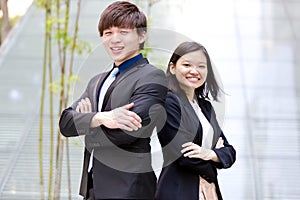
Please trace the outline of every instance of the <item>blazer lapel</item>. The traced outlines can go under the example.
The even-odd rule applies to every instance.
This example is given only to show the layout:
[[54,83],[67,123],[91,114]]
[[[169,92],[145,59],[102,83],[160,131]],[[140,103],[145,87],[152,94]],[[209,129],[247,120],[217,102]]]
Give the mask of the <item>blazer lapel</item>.
[[190,103],[186,95],[184,94],[177,94],[179,98],[180,98],[183,105],[182,105],[184,110],[185,109],[186,116],[184,117],[187,117],[190,124],[191,123],[193,126],[197,125],[196,128],[197,129],[191,132],[194,133],[196,132],[196,135],[193,137],[199,142],[198,144],[202,145],[202,127],[199,121],[199,119],[193,108]]
[[206,102],[205,102],[206,100],[199,98],[197,98],[199,103],[199,105],[201,109],[202,110],[205,117],[207,118],[211,125],[213,129],[213,136],[212,147],[214,147],[217,142],[218,138],[220,137],[220,133],[218,123],[216,118],[212,116],[212,106],[207,106],[210,105]]

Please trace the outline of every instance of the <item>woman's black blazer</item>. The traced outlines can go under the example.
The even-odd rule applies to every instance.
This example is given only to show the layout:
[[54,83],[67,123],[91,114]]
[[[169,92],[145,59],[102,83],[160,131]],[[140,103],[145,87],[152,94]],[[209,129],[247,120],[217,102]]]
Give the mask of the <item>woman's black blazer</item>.
[[171,92],[168,92],[166,103],[167,120],[164,126],[158,134],[158,137],[163,149],[164,164],[159,179],[156,194],[156,200],[185,200],[197,200],[199,197],[199,175],[210,183],[214,182],[216,186],[218,198],[222,199],[221,193],[219,187],[217,177],[217,169],[228,168],[232,166],[236,159],[236,153],[234,148],[228,142],[217,121],[215,112],[210,102],[204,99],[198,98],[199,105],[203,113],[210,123],[213,129],[214,133],[212,146],[215,147],[216,144],[219,137],[222,137],[224,141],[224,147],[218,149],[212,148],[215,151],[221,162],[217,163],[212,161],[207,161],[200,159],[183,157],[180,151],[183,143],[192,141],[201,146],[202,140],[202,128],[201,123],[189,102],[185,94],[177,95]]

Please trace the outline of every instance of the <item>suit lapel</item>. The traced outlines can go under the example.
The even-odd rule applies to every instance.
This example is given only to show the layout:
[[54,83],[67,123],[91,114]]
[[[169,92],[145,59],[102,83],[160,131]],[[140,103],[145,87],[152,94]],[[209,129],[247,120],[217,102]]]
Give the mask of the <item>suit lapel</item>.
[[149,63],[147,59],[146,58],[142,58],[144,59],[141,59],[136,62],[130,67],[119,75],[117,77],[113,83],[111,84],[106,93],[103,101],[102,108],[103,110],[107,104],[110,96],[115,87],[128,76],[133,73],[137,71],[140,67],[144,67],[145,65]]
[[93,95],[93,100],[95,103],[91,106],[93,106],[93,110],[96,111],[98,111],[98,103],[99,91],[100,87],[107,76],[108,76],[109,72],[105,72],[101,74],[100,75],[100,76],[96,84],[96,87],[94,88]]

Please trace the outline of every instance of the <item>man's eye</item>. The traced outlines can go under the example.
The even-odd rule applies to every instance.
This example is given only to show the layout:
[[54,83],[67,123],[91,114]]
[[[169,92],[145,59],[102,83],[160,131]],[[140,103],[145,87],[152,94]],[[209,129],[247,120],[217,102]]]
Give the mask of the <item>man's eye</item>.
[[108,36],[111,35],[111,32],[104,32],[104,35]]
[[128,34],[128,31],[121,31],[121,34],[124,35]]

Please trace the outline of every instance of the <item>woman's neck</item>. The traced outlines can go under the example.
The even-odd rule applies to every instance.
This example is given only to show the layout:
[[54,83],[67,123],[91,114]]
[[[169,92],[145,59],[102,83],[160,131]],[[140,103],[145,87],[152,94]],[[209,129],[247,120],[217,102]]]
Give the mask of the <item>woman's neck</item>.
[[185,91],[186,97],[187,95],[188,100],[193,101],[195,97],[195,95],[194,90],[192,91]]
[[186,87],[182,86],[184,85],[180,85],[181,90],[185,93],[188,99],[188,100],[192,101],[194,99],[195,93],[195,89],[194,88]]

